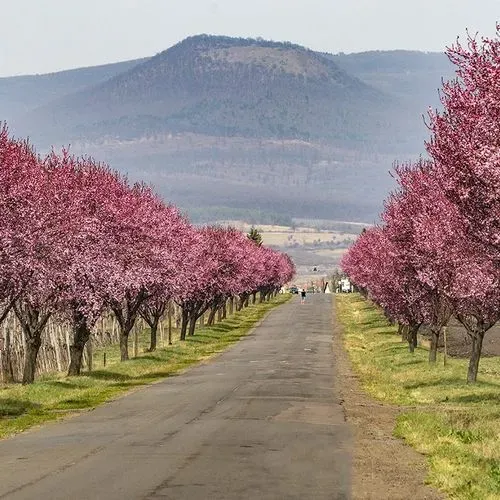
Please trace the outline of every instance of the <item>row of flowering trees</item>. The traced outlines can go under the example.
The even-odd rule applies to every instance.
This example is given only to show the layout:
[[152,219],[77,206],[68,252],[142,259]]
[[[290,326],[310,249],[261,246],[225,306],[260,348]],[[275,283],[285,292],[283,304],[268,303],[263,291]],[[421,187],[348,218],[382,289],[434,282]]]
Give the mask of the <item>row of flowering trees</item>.
[[140,184],[130,185],[124,177],[89,158],[75,158],[64,151],[40,157],[26,141],[13,139],[4,124],[0,129],[0,325],[10,311],[14,311],[20,322],[26,341],[23,383],[34,381],[37,356],[45,326],[50,317],[56,315],[70,323],[73,335],[70,353],[69,375],[80,374],[84,348],[94,324],[104,311],[113,310],[120,328],[121,360],[128,360],[128,337],[139,314],[156,328],[168,301],[175,300],[183,309],[182,336],[194,332],[196,319],[208,309],[233,296],[247,297],[252,293],[269,294],[291,279],[295,268],[288,256],[257,244],[235,229],[218,227],[195,228],[172,206],[167,205],[147,186]]
[[429,360],[434,363],[441,329],[453,314],[463,325],[473,342],[467,377],[468,382],[476,381],[484,335],[500,318],[500,26],[499,24],[494,38],[469,38],[466,46],[457,43],[447,50],[448,57],[456,67],[457,78],[444,84],[441,95],[443,111],[429,111],[429,127],[431,136],[425,147],[430,158],[412,163],[397,165],[395,169],[399,187],[386,201],[381,225],[364,232],[346,255],[342,264],[344,270],[359,287],[365,290],[374,301],[381,305],[392,320],[408,325],[411,348],[415,345],[417,330],[422,323],[429,324],[432,338]]

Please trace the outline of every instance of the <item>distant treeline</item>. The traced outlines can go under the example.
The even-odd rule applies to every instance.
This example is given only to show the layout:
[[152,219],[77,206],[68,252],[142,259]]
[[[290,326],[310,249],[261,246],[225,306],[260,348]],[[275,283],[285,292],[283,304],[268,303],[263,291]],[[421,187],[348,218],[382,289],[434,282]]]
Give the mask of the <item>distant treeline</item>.
[[264,224],[285,226],[292,227],[294,224],[292,218],[287,215],[258,210],[259,209],[244,209],[225,207],[205,207],[201,208],[193,207],[183,209],[194,224],[204,224],[210,222],[214,222],[222,220],[237,220],[252,224]]

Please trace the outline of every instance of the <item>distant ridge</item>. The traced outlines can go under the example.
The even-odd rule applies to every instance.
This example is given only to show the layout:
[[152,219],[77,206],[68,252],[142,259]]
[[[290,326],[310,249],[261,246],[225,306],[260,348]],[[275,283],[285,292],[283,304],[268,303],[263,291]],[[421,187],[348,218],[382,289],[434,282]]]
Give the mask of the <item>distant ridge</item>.
[[7,77],[0,77],[0,120],[10,120],[35,108],[67,95],[101,83],[120,73],[124,72],[147,59],[132,60],[95,66],[85,67],[43,74],[38,74]]
[[90,154],[135,178],[150,182],[167,199],[203,218],[228,218],[245,213],[275,221],[299,217],[374,222],[393,180],[388,174],[394,160],[414,158],[423,152],[423,140],[428,135],[422,117],[429,105],[439,106],[438,92],[442,80],[454,75],[445,55],[407,51],[374,51],[356,54],[322,54],[293,43],[197,34],[150,58],[39,76],[0,79],[0,120],[7,117],[14,134],[27,137],[42,150],[67,144],[75,154]]
[[381,125],[391,126],[386,111],[392,106],[390,97],[343,70],[330,58],[295,44],[204,35],[191,37],[162,52],[95,86],[57,100],[30,113],[23,124],[30,124],[38,129],[42,123],[51,140],[70,134],[74,138],[92,140],[105,136],[127,139],[164,132],[180,133],[187,132],[227,136],[262,137],[363,141],[376,137]]

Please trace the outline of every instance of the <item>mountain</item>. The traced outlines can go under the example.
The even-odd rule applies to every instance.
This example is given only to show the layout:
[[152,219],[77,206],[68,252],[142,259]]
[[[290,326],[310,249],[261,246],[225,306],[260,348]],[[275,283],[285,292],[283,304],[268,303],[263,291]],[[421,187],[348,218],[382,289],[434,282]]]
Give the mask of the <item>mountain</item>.
[[187,39],[168,50],[93,88],[65,97],[37,110],[25,118],[34,126],[34,133],[42,124],[51,141],[70,134],[73,138],[94,140],[104,136],[126,139],[159,133],[189,132],[225,136],[339,140],[355,142],[375,139],[381,128],[392,127],[386,109],[391,106],[391,98],[342,70],[329,58],[296,45],[225,37],[196,36]]
[[139,59],[110,64],[64,71],[40,75],[31,75],[0,78],[0,120],[10,120],[31,110],[72,93],[101,83],[139,64],[143,60]]
[[[423,140],[427,133],[421,117],[429,104],[437,105],[437,90],[441,77],[450,75],[451,69],[443,55],[399,51],[333,55],[320,53],[290,43],[201,35],[189,38],[150,58],[111,66],[32,78],[28,84],[33,86],[22,107],[29,110],[10,120],[16,135],[28,135],[40,147],[71,143],[74,153],[90,154],[129,174],[130,178],[151,181],[168,200],[192,210],[225,214],[232,209],[275,213],[281,216],[374,221],[392,181],[388,173],[394,160],[418,156],[423,150]],[[0,99],[0,118],[5,114]]]
[[436,107],[440,105],[439,101],[438,90],[441,86],[443,78],[448,79],[453,77],[454,68],[444,53],[431,53],[403,50],[393,50],[391,51],[370,51],[361,53],[328,55],[331,59],[343,69],[368,84],[390,95],[395,96],[409,108],[410,112],[420,114],[429,106]]

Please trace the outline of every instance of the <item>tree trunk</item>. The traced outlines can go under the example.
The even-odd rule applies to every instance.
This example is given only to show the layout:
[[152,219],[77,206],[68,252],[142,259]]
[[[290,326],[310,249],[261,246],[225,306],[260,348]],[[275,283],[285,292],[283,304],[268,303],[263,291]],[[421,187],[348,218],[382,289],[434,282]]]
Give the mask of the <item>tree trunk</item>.
[[187,308],[183,307],[182,310],[182,316],[181,325],[180,338],[181,342],[186,340],[186,336],[189,318],[189,312]]
[[197,317],[196,319],[196,314],[192,314],[189,321],[189,330],[188,332],[189,336],[194,336],[195,332]]
[[431,341],[429,355],[429,363],[436,363],[437,355],[438,344],[439,342],[440,332],[439,328],[432,328],[431,331]]
[[256,302],[256,296],[257,292],[254,292],[252,295],[252,304],[255,304]]
[[25,348],[26,350],[25,355],[23,375],[23,379],[22,381],[23,385],[30,384],[34,382],[35,376],[37,357],[41,344],[41,336],[37,336],[26,340],[26,344]]
[[34,382],[35,376],[37,357],[41,344],[41,335],[51,314],[50,312],[42,312],[41,308],[34,305],[27,301],[23,302],[14,303],[14,311],[21,324],[25,337],[25,355],[23,375],[23,384],[29,384]]
[[11,348],[11,343],[10,330],[8,327],[5,331],[4,348],[2,355],[2,378],[5,383],[10,383],[14,382],[14,373],[12,361]]
[[472,344],[472,349],[470,358],[469,363],[467,377],[467,383],[474,383],[477,381],[477,377],[483,342],[485,330],[478,329],[474,333]]
[[170,302],[169,301],[168,308],[168,344],[171,345],[172,345],[172,314],[173,304]]
[[120,351],[121,361],[125,361],[129,360],[128,344],[128,340],[131,329],[132,328],[122,328],[121,327],[119,336],[120,338]]
[[147,298],[146,292],[142,291],[133,296],[127,293],[124,299],[120,302],[114,303],[111,307],[119,324],[120,328],[119,339],[120,337],[120,347],[121,361],[125,361],[129,360],[128,345],[128,341],[129,335],[135,323],[141,307]]
[[408,341],[409,349],[409,351],[410,353],[414,353],[415,348],[414,345],[413,340],[412,342],[411,336]]
[[91,333],[86,321],[82,316],[77,323],[73,325],[73,343],[70,347],[70,362],[68,370],[68,376],[77,376],[81,374],[83,354],[85,346],[90,337]]
[[265,295],[263,291],[260,291],[259,303],[263,303],[264,301]]
[[415,324],[417,325],[409,325],[408,330],[408,339],[409,349],[410,353],[414,353],[415,348],[417,347],[418,339],[417,335],[420,324]]
[[238,296],[237,306],[236,310],[238,311],[241,311],[245,305],[248,306],[248,294],[246,293],[244,293]]
[[159,299],[144,303],[138,312],[150,328],[150,345],[146,352],[152,352],[156,350],[157,346],[157,334],[160,321],[166,310],[168,309],[168,314],[170,314],[170,302]]
[[209,326],[213,326],[214,324],[215,316],[217,311],[217,307],[212,307],[210,310],[209,316],[207,321],[207,325]]
[[404,325],[400,323],[398,323],[398,327],[397,334],[403,336],[403,331]]
[[151,325],[150,326],[150,346],[148,350],[148,352],[152,352],[156,350],[157,346],[157,332],[158,328],[159,318],[157,318],[157,320]]

